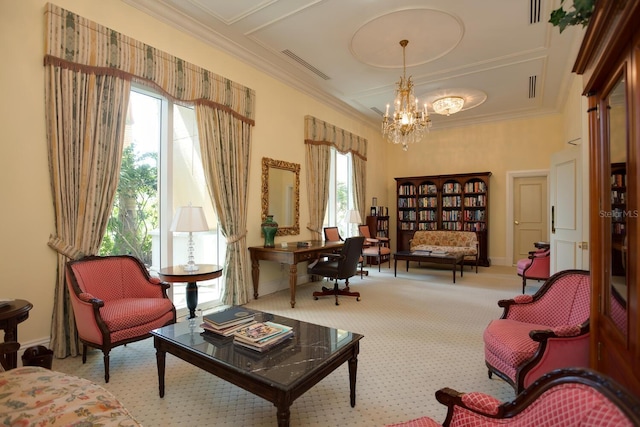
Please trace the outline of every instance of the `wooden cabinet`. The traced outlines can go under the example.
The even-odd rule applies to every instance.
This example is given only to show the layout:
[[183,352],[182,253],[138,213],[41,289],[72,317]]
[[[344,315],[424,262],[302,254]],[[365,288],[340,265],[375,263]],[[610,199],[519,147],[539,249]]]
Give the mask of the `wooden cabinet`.
[[398,214],[397,229],[397,251],[409,250],[409,242],[416,230],[442,230],[477,231],[479,244],[479,265],[490,266],[490,261],[488,257],[489,179],[491,172],[474,173],[396,178],[397,192],[397,210]]
[[389,238],[389,216],[366,216],[366,223],[369,228],[371,236],[376,237],[382,237]]
[[638,221],[640,198],[640,44],[640,1],[598,0],[574,66],[574,72],[583,76],[583,94],[588,97],[589,137],[589,177],[590,263],[592,288],[590,321],[591,335],[590,363],[593,368],[614,378],[636,395],[640,395],[640,266],[638,262],[640,243],[640,228]]

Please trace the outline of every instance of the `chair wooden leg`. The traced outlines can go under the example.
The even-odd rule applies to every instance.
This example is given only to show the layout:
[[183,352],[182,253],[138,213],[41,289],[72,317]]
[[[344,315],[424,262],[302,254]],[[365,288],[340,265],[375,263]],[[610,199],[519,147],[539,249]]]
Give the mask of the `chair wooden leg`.
[[85,364],[87,359],[87,351],[88,351],[87,347],[88,347],[86,344],[82,343],[82,363]]
[[105,382],[108,383],[109,381],[110,376],[109,373],[109,364],[110,356],[109,358],[109,353],[108,351],[104,353],[104,357],[105,377]]

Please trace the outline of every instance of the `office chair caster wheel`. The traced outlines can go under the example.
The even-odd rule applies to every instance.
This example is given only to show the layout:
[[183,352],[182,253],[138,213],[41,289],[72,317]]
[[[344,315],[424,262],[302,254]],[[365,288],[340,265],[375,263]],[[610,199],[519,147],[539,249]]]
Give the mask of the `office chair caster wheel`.
[[359,302],[361,299],[360,297],[357,297],[356,300],[357,301]]
[[314,296],[314,300],[318,300],[319,298],[316,296]]

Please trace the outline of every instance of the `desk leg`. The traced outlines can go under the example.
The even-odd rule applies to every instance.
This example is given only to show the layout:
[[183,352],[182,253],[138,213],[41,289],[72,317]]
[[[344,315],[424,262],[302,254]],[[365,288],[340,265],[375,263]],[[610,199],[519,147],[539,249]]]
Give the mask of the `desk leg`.
[[398,276],[397,275],[397,260],[394,256],[394,277]]
[[190,315],[189,318],[195,318],[195,311],[197,306],[198,300],[198,290],[196,282],[189,282],[186,287],[186,300]]
[[290,303],[292,308],[296,307],[295,306],[295,299],[297,279],[297,265],[298,264],[294,263],[289,265],[289,276],[290,296],[291,300]]
[[259,261],[256,259],[252,259],[252,278],[254,293],[254,299],[258,299],[258,295],[259,273]]

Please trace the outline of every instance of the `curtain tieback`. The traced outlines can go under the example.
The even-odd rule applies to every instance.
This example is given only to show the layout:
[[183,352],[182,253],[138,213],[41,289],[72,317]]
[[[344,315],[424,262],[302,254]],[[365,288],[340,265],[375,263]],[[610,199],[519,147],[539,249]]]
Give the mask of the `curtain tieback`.
[[232,244],[235,243],[244,238],[246,238],[247,233],[246,229],[243,233],[235,235],[229,236],[226,239],[226,240],[228,244]]
[[307,228],[308,230],[314,232],[318,233],[322,233],[322,229],[317,228],[313,228],[310,223],[309,225],[308,223]]
[[86,255],[84,253],[81,249],[67,243],[61,238],[56,236],[50,235],[50,238],[48,242],[48,246],[55,250],[60,254],[74,260],[81,258]]

